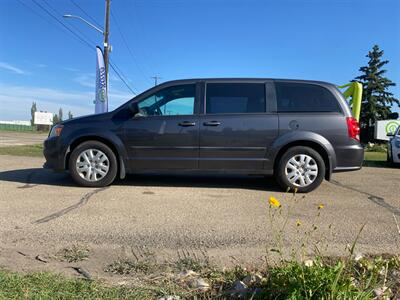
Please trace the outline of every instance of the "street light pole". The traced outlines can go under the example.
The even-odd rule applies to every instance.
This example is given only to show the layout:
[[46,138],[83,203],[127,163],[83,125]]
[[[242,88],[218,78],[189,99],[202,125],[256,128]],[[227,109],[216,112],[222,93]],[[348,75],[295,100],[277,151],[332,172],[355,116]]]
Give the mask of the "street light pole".
[[109,39],[109,32],[110,6],[110,0],[106,0],[105,17],[105,21],[104,40],[104,56],[105,72],[106,88],[108,92],[108,79],[109,61],[109,57],[110,47],[108,43]]
[[83,18],[79,16],[68,14],[63,15],[64,18],[73,18],[78,19],[82,21],[97,31],[104,35],[104,34],[103,30],[99,28],[93,24]]
[[82,21],[99,32],[103,34],[104,37],[103,46],[104,63],[105,67],[105,74],[106,88],[108,92],[108,81],[109,59],[109,55],[111,48],[109,44],[109,37],[110,21],[109,23],[110,15],[110,0],[105,0],[106,4],[105,9],[105,27],[104,31],[99,28],[83,18],[79,16],[68,14],[63,15],[63,17],[68,18],[73,18],[78,19]]

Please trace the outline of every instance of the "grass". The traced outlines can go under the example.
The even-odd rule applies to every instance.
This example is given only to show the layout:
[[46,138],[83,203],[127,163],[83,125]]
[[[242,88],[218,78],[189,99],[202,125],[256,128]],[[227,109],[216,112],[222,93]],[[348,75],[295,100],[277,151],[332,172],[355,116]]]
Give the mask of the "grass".
[[387,162],[387,153],[385,152],[379,152],[369,151],[365,151],[364,156],[364,161],[363,166],[372,167],[389,167],[389,165]]
[[56,258],[60,260],[61,261],[72,262],[76,262],[85,260],[89,258],[89,249],[86,247],[81,246],[77,245],[73,245],[73,246],[66,248],[61,249],[56,255]]
[[121,275],[127,275],[136,273],[140,272],[141,273],[146,273],[146,274],[155,269],[153,264],[149,261],[145,260],[141,261],[134,260],[132,259],[122,259],[115,261],[110,264],[105,268],[105,272],[108,272]]
[[[228,269],[219,269],[211,266],[205,267],[198,272],[200,277],[210,284],[210,289],[202,291],[189,287],[186,279],[181,278],[177,270],[164,272],[155,270],[149,275],[147,269],[136,268],[127,273],[123,272],[125,282],[130,275],[133,280],[130,285],[120,286],[112,286],[93,280],[73,279],[50,273],[19,274],[0,269],[0,299],[153,299],[168,295],[177,295],[184,299],[213,299],[218,297],[223,300],[232,296],[234,282],[238,281],[251,274],[260,274],[262,279],[249,284],[245,297],[257,299],[374,299],[374,288],[387,287],[386,296],[391,297],[400,296],[400,258],[395,256],[391,257],[383,257],[365,257],[358,261],[348,258],[335,259],[329,258],[315,258],[312,266],[307,266],[301,262],[291,261],[283,261],[278,265],[266,267],[258,270],[249,270],[239,267]],[[158,267],[163,271],[165,266],[161,265]]]
[[42,157],[43,155],[43,145],[41,144],[36,144],[32,145],[28,145],[8,146],[0,147],[0,155],[6,155],[21,156],[25,156]]
[[109,287],[97,282],[78,279],[70,279],[58,275],[47,273],[36,273],[23,275],[2,270],[0,272],[0,299],[154,299],[155,293],[151,290],[147,290],[140,288],[114,287]]

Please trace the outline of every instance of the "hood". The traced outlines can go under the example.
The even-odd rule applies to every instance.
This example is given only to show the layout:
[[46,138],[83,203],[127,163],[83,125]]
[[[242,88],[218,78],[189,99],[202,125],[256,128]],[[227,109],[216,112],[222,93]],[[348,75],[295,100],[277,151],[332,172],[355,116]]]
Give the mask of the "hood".
[[66,120],[61,122],[60,124],[65,125],[73,124],[77,123],[88,122],[96,122],[111,118],[113,114],[111,113],[113,112],[106,112],[108,113],[95,114],[83,116],[78,117]]

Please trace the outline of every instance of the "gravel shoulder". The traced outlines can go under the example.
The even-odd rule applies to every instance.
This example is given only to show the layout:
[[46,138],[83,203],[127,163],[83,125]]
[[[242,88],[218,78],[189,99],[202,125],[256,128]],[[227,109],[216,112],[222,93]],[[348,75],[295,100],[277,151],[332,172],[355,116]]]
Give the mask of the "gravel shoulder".
[[29,132],[7,131],[4,131],[0,130],[0,147],[9,146],[15,146],[28,145],[41,144],[47,138],[47,134],[43,133]]

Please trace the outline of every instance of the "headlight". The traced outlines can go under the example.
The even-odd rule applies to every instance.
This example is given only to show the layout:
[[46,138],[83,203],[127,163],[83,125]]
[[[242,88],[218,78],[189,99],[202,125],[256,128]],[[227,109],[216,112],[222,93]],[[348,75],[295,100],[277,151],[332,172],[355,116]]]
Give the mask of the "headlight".
[[397,139],[394,144],[395,144],[396,149],[397,148],[400,148],[400,140],[398,139]]
[[54,126],[53,126],[49,135],[49,137],[53,137],[60,136],[63,128],[65,126],[61,125],[56,125]]

